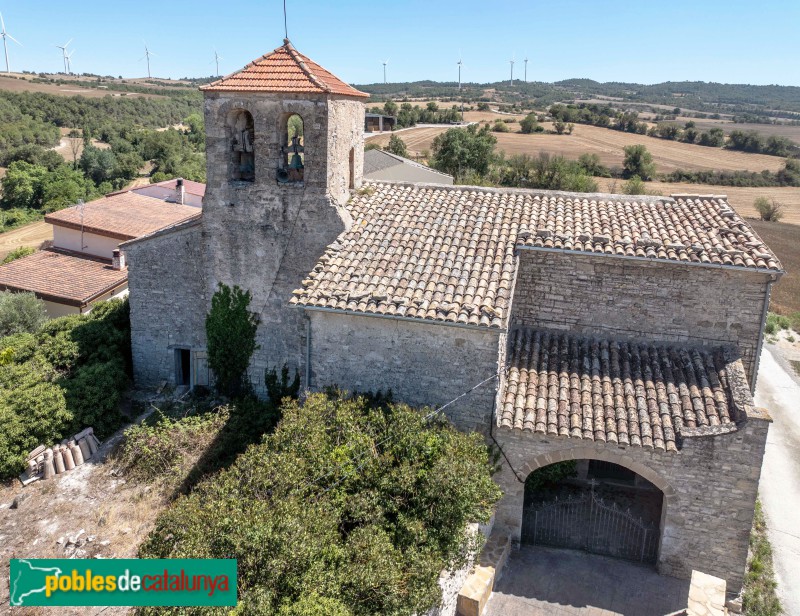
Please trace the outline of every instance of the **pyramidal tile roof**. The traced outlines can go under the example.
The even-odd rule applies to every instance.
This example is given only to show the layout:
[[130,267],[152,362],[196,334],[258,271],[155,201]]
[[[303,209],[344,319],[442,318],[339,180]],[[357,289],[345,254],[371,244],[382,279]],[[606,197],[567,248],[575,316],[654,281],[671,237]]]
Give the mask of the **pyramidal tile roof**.
[[241,70],[200,88],[207,92],[270,92],[310,94],[329,94],[367,98],[369,94],[359,91],[344,82],[312,60],[297,51],[287,38],[283,45],[248,64]]

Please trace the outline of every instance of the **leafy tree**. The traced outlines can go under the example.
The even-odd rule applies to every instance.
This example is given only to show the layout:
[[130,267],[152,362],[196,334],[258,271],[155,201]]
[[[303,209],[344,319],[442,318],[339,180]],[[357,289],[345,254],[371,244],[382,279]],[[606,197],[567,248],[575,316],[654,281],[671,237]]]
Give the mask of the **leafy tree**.
[[500,119],[496,119],[493,125],[491,130],[494,132],[509,132],[507,124]]
[[656,135],[664,139],[675,140],[681,135],[681,129],[677,124],[670,122],[659,122],[656,127]]
[[388,144],[385,149],[387,151],[398,156],[408,157],[408,153],[406,145],[404,141],[398,136],[393,134],[390,137]]
[[699,137],[699,144],[708,147],[722,147],[724,144],[725,138],[723,130],[720,128],[713,128],[709,130],[702,132]]
[[592,178],[579,163],[567,160],[560,156],[552,156],[546,153],[540,153],[538,157],[532,157],[526,154],[511,156],[501,168],[498,183],[504,186],[557,190],[576,192],[596,192],[598,187]]
[[538,123],[536,113],[529,113],[520,123],[520,128],[522,133],[526,134],[530,134],[536,132],[543,132],[544,128]]
[[37,332],[47,319],[44,303],[32,293],[15,293],[7,291],[0,291],[0,337],[26,332],[31,333]]
[[259,320],[257,315],[249,311],[251,293],[236,286],[232,288],[220,282],[218,288],[212,297],[212,304],[205,323],[208,351],[208,363],[215,375],[217,389],[223,394],[233,396],[241,394],[245,389],[245,374],[251,358],[258,346],[255,340]]
[[560,120],[556,120],[553,124],[553,127],[556,133],[560,135],[564,133],[566,129],[567,125],[566,123]]
[[779,222],[783,216],[783,212],[784,206],[773,198],[771,200],[763,196],[757,198],[754,203],[754,207],[760,216],[762,221]]
[[578,162],[579,165],[588,175],[598,177],[611,177],[611,174],[608,168],[601,163],[599,155],[595,153],[584,153],[579,157]]
[[480,111],[487,112],[491,110],[489,103],[485,102],[479,102],[477,105],[477,110]]
[[[334,394],[310,394],[304,403],[293,401],[283,405],[283,418],[275,431],[241,455],[234,465],[206,480],[161,515],[139,554],[147,558],[237,557],[241,608],[242,612],[304,616],[328,614],[360,616],[421,614],[439,602],[441,594],[437,581],[442,569],[461,565],[475,544],[464,531],[468,523],[488,519],[500,493],[492,480],[490,456],[481,435],[458,432],[443,419],[396,404],[370,404],[366,398],[349,398]],[[186,608],[158,608],[158,613],[183,614]]]
[[626,179],[636,176],[643,180],[650,180],[655,174],[655,165],[651,153],[647,150],[645,145],[639,144],[637,145],[625,146],[623,150],[624,152],[623,175]]
[[398,111],[398,106],[393,100],[389,100],[384,103],[383,113],[387,115],[393,116],[397,115]]
[[493,155],[496,139],[491,133],[487,125],[479,130],[474,124],[465,128],[452,128],[437,136],[432,143],[432,151],[431,166],[445,173],[451,174],[458,179],[471,171],[484,176],[488,171]]

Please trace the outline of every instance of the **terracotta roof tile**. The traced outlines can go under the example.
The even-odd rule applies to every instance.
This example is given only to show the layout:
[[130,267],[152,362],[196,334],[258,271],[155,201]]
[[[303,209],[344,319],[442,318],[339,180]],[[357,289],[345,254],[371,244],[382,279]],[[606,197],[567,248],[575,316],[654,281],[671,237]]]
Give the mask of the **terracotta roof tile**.
[[518,248],[585,253],[738,268],[781,271],[780,263],[747,224],[720,197],[655,198],[474,187],[386,183],[369,183],[347,204],[355,224],[332,244],[294,295],[292,303],[311,307],[442,321],[460,324],[501,328],[507,321]]
[[86,305],[94,298],[123,285],[127,282],[127,269],[116,270],[111,267],[110,261],[86,255],[49,248],[0,266],[0,289],[5,290],[33,292],[42,299],[78,306]]
[[355,89],[338,78],[312,60],[295,50],[288,39],[284,39],[284,45],[250,63],[241,70],[200,88],[204,92],[255,92],[312,93],[331,94],[367,98],[368,94]]
[[580,337],[521,328],[512,332],[506,368],[506,380],[499,399],[498,426],[544,434],[673,451],[678,449],[678,434],[705,427],[714,433],[735,431],[740,414],[734,407],[728,385],[730,364],[725,360],[721,349],[703,350]]
[[81,219],[81,206],[75,206],[49,214],[45,217],[45,221],[51,224],[85,231],[122,240],[129,240],[201,215],[197,207],[168,202],[158,198],[139,194],[131,191],[106,196],[83,205],[83,215]]

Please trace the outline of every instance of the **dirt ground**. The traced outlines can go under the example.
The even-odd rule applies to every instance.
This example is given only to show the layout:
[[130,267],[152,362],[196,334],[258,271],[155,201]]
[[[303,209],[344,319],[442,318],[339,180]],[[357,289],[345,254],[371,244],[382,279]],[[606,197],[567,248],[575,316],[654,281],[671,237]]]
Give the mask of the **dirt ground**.
[[0,234],[0,261],[6,257],[13,249],[20,247],[27,247],[40,248],[45,241],[52,240],[53,234],[51,225],[41,221],[37,221],[10,231]]
[[[42,558],[135,558],[138,546],[152,528],[157,515],[169,503],[165,492],[146,485],[129,485],[125,479],[114,476],[113,464],[109,462],[108,455],[121,439],[122,430],[104,442],[97,454],[82,466],[48,481],[40,480],[24,488],[16,479],[0,488],[0,613],[8,609],[9,594],[8,579],[9,559],[23,557]],[[99,613],[103,608],[58,608],[58,615],[86,615]],[[57,612],[41,608],[15,608],[15,614],[53,614]],[[104,610],[103,614],[127,614],[130,608],[112,607]]]

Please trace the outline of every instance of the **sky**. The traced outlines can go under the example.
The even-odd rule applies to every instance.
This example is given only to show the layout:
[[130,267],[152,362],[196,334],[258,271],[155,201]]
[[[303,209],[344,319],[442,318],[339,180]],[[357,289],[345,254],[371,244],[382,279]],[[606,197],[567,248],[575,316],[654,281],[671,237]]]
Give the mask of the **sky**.
[[[297,49],[350,83],[363,84],[383,81],[383,61],[388,59],[388,81],[456,81],[458,58],[463,59],[463,81],[483,83],[509,79],[510,60],[515,58],[514,77],[522,77],[526,56],[528,80],[549,82],[571,78],[648,83],[683,80],[800,86],[800,0],[672,0],[657,2],[646,0],[508,0],[504,2],[432,0],[383,1],[379,0],[287,0],[289,38]],[[153,77],[211,76],[214,72],[214,49],[221,55],[220,74],[230,73],[283,43],[284,31],[282,0],[75,0],[0,0],[0,8],[8,32],[24,45],[8,42],[12,70],[51,72],[63,70],[61,51],[55,47],[72,38],[72,71],[129,77],[145,76],[144,41],[152,51],[151,66]]]

